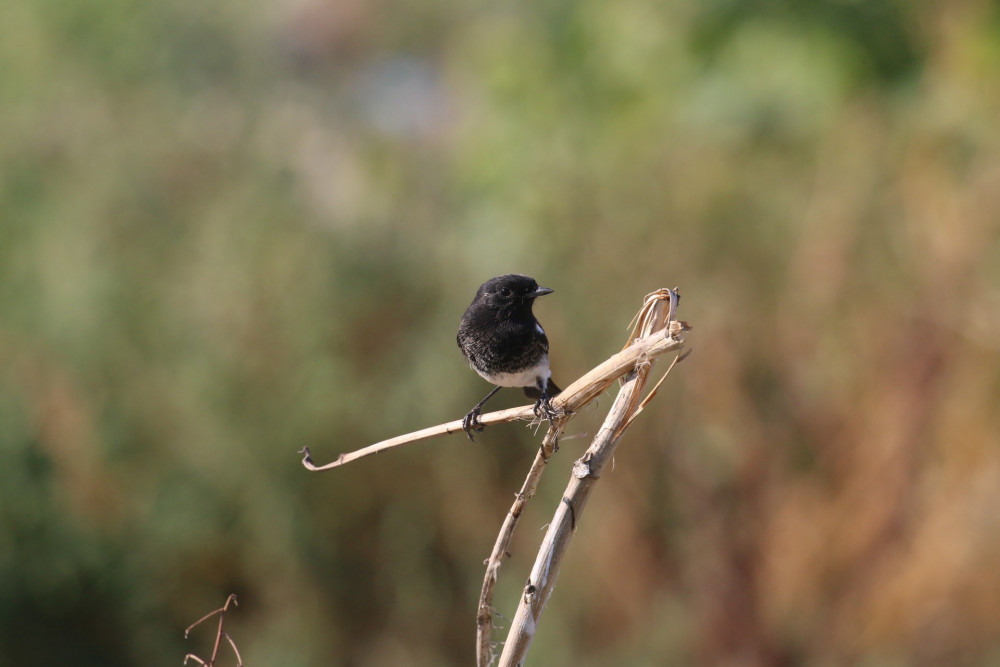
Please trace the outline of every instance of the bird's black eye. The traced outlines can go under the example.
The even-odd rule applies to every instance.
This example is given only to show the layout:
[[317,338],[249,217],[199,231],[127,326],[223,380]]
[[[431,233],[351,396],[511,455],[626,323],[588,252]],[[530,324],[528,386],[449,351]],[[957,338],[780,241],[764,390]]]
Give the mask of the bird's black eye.
[[506,287],[501,287],[499,291],[499,294],[504,297],[509,297],[512,293],[510,288]]

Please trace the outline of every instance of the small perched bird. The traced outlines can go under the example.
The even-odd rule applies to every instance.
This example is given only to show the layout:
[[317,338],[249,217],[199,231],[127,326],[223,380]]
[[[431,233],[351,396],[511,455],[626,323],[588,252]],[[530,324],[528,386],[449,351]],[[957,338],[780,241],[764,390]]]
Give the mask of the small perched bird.
[[526,396],[537,399],[534,409],[536,416],[551,419],[557,414],[548,401],[561,391],[551,379],[548,355],[548,340],[543,329],[533,314],[532,307],[535,298],[551,293],[552,289],[538,286],[535,280],[525,275],[509,274],[493,278],[480,286],[472,302],[463,314],[457,336],[458,345],[469,364],[480,376],[497,386],[463,418],[463,428],[470,439],[474,439],[471,431],[482,431],[484,427],[479,420],[483,405],[503,387],[522,387]]

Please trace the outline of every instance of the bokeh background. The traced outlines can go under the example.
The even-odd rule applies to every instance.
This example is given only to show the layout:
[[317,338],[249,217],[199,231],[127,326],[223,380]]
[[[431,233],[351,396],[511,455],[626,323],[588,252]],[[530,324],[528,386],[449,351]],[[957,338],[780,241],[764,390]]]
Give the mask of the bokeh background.
[[[466,666],[473,663],[476,602],[485,558],[539,439],[519,424],[490,428],[472,444],[454,435],[317,475],[303,471],[296,451],[308,444],[318,462],[378,440],[462,416],[489,388],[463,364],[453,339],[459,318],[479,283],[495,274],[523,271],[556,291],[535,307],[552,340],[554,375],[564,385],[618,349],[644,293],[680,285],[692,351],[625,439],[587,509],[528,659],[532,665],[1000,665],[1000,3],[981,0],[758,0],[472,3],[450,0],[40,1],[4,4],[0,48],[0,665],[178,665],[189,650],[208,657],[213,626],[183,638],[183,628],[236,592],[240,603],[227,624],[248,665]],[[539,539],[577,457],[611,401],[610,395],[575,421],[523,520],[496,592],[497,611],[511,617]],[[494,405],[514,406],[524,399],[507,390]]]

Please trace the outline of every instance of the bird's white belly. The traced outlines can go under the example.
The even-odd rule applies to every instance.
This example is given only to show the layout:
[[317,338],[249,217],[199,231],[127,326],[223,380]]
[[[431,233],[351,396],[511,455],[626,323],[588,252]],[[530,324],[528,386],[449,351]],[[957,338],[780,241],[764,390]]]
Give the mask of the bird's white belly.
[[551,374],[547,356],[541,359],[540,363],[533,367],[514,373],[506,373],[488,374],[478,369],[475,369],[479,375],[491,383],[499,386],[508,387],[537,387],[539,378],[543,378],[547,381]]

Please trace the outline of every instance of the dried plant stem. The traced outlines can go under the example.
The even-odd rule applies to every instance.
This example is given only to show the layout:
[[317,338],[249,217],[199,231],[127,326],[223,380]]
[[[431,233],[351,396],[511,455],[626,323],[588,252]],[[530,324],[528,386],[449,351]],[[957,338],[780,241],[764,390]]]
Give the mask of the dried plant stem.
[[[568,417],[605,391],[610,384],[624,375],[643,360],[652,359],[683,346],[683,340],[673,337],[685,327],[681,322],[675,327],[668,328],[651,335],[635,340],[623,350],[596,367],[567,387],[559,396],[552,400],[552,405]],[[304,467],[312,471],[322,471],[338,467],[370,455],[430,438],[462,432],[462,420],[455,420],[376,443],[355,451],[342,454],[332,462],[324,465],[317,465],[313,462],[308,448],[302,449]],[[481,417],[481,422],[485,425],[518,420],[531,420],[535,418],[531,405],[488,413]]]
[[484,667],[492,662],[494,655],[491,638],[492,632],[492,605],[493,593],[503,559],[509,555],[508,547],[523,509],[529,499],[534,496],[541,476],[550,457],[555,452],[558,439],[563,429],[562,423],[550,427],[538,451],[520,491],[516,494],[515,499],[504,521],[492,551],[486,562],[486,570],[479,602],[477,620],[477,665]]
[[[545,535],[509,631],[499,662],[499,667],[511,667],[522,665],[535,633],[542,611],[552,592],[561,562],[590,494],[606,463],[613,455],[619,440],[645,402],[640,401],[653,363],[650,356],[646,362],[638,363],[628,375],[603,424],[586,453],[575,463],[570,481]],[[643,335],[635,343],[656,335],[653,331],[670,331],[676,307],[676,293],[668,291],[651,294],[639,317],[639,322],[633,335]]]
[[215,667],[222,639],[225,638],[231,647],[236,657],[238,667],[242,667],[242,660],[236,644],[224,630],[225,617],[230,604],[237,605],[237,599],[235,594],[230,594],[222,607],[207,614],[189,626],[185,631],[185,639],[189,636],[191,630],[214,615],[218,615],[219,619],[215,641],[211,657],[206,661],[194,654],[188,654],[184,660],[184,664],[191,660],[208,667]]

